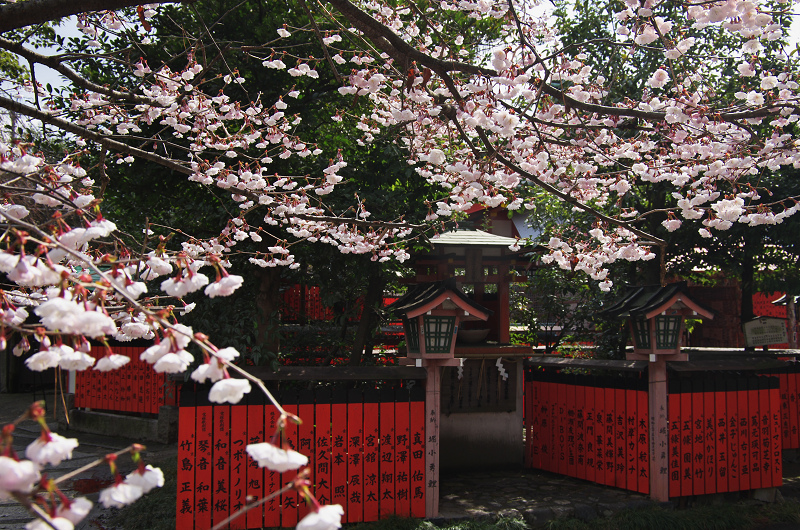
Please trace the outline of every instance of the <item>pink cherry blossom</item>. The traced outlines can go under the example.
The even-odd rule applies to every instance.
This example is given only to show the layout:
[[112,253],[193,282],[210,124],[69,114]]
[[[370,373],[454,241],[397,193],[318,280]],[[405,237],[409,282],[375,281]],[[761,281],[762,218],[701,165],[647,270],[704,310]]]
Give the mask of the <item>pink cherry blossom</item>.
[[648,85],[654,88],[660,88],[664,86],[669,80],[669,74],[664,69],[658,68],[653,74],[648,81]]

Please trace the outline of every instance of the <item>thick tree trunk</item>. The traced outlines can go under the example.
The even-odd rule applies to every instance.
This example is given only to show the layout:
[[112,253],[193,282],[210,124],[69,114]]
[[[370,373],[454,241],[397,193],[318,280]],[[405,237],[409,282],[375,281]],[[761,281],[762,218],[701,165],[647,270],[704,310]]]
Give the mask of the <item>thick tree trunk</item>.
[[[744,252],[741,265],[741,295],[740,318],[740,326],[753,319],[755,315],[753,310],[754,278],[755,266],[753,253],[754,249],[750,242],[748,237],[745,237]],[[755,349],[751,347],[746,349],[750,351]]]
[[372,332],[376,326],[378,321],[376,310],[381,302],[383,297],[383,291],[384,283],[379,264],[375,262],[370,262],[368,284],[363,299],[363,308],[355,338],[350,360],[350,365],[360,365],[363,359],[365,347],[370,343],[370,339]]
[[265,268],[261,270],[259,289],[257,297],[258,319],[258,327],[257,344],[262,346],[268,351],[276,353],[280,350],[280,336],[279,332],[280,320],[280,289],[281,269],[276,268]]

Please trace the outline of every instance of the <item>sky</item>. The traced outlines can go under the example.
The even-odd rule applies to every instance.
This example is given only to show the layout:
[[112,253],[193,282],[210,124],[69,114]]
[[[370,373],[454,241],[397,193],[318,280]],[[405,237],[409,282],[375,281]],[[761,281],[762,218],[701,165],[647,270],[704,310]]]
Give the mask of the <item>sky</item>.
[[[60,87],[66,85],[66,80],[59,74],[53,70],[42,65],[36,65],[35,75],[38,82],[45,86],[49,83],[54,87]],[[75,37],[81,35],[75,24],[75,17],[70,17],[55,29],[62,37]],[[795,23],[790,31],[790,43],[795,44],[800,43],[800,23]],[[53,53],[55,50],[42,49],[39,53]]]

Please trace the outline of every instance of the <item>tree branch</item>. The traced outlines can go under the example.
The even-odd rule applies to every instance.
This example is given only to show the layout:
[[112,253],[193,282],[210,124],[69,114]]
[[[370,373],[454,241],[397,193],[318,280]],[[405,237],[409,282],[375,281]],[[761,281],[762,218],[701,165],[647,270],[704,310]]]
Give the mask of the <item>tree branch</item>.
[[193,173],[191,169],[172,160],[128,145],[119,141],[113,140],[98,132],[90,130],[66,120],[52,115],[16,101],[0,96],[0,107],[36,119],[65,131],[95,142],[108,149],[122,153],[133,155],[160,165],[179,173],[189,175]]
[[[142,0],[83,0],[79,2],[74,0],[27,0],[0,6],[0,33],[15,29],[42,23],[90,11],[118,10],[127,7],[135,6],[146,3]],[[175,3],[180,0],[158,0],[151,3]]]
[[143,103],[152,105],[156,105],[155,102],[145,97],[126,92],[119,92],[96,84],[86,79],[62,63],[62,59],[54,57],[42,55],[26,48],[21,45],[0,37],[0,48],[3,48],[10,52],[17,54],[31,62],[41,64],[50,68],[60,73],[80,87],[95,92],[103,94],[116,100],[127,101],[133,103]]

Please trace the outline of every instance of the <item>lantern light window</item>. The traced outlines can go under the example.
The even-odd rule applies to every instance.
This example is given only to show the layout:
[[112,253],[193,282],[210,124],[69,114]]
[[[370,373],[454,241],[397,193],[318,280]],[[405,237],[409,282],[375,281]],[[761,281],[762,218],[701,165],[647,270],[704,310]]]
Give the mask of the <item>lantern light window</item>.
[[672,349],[677,347],[679,338],[682,316],[658,316],[655,318],[656,332],[656,347],[659,349]]
[[407,350],[411,353],[420,353],[419,334],[419,327],[417,318],[414,318],[405,320],[406,330],[405,336],[407,344]]
[[645,319],[632,319],[631,321],[633,328],[633,334],[636,348],[645,349],[650,349],[650,339],[649,320]]
[[424,316],[424,323],[425,347],[426,353],[450,353],[453,339],[456,317],[452,316]]

